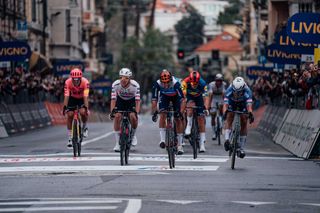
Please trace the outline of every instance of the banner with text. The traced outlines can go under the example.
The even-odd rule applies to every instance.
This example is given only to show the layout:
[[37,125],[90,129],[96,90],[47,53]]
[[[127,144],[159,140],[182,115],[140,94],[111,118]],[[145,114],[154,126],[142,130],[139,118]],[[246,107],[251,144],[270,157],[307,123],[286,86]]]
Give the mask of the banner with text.
[[268,45],[266,49],[267,53],[266,57],[267,57],[268,60],[274,63],[283,64],[300,64],[301,62],[301,54],[297,53],[291,53],[287,52],[285,48],[279,45],[275,44],[270,44],[272,45]]
[[79,61],[59,61],[54,64],[54,70],[56,75],[69,75],[70,71],[75,68],[78,68],[84,71],[84,67],[85,67],[83,62]]
[[247,68],[247,73],[246,71],[248,78],[253,79],[257,79],[259,77],[265,78],[269,77],[271,72],[273,71],[273,67],[254,66],[251,66]]
[[31,50],[29,45],[27,44],[29,43],[19,41],[15,41],[13,42],[0,42],[0,61],[23,61],[29,58],[31,54]]

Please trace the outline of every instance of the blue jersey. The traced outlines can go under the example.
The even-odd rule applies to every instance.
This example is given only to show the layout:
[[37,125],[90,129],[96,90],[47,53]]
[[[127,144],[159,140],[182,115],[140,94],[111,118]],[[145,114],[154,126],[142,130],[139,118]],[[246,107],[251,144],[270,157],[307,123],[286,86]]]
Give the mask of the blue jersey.
[[252,103],[252,92],[250,88],[246,85],[245,86],[243,90],[239,92],[235,92],[232,88],[231,84],[226,91],[225,93],[224,102],[226,104],[232,105],[234,103],[244,103],[247,105]]
[[167,88],[164,87],[160,80],[157,80],[154,84],[152,90],[152,100],[158,100],[160,94],[161,97],[162,95],[171,97],[176,96],[177,96],[180,98],[184,98],[183,92],[182,92],[180,83],[173,77],[172,76],[172,80]]
[[185,95],[189,97],[197,97],[201,95],[203,96],[207,96],[208,95],[207,90],[207,85],[205,81],[201,78],[200,79],[198,84],[197,87],[193,88],[191,85],[189,76],[182,81],[182,90]]

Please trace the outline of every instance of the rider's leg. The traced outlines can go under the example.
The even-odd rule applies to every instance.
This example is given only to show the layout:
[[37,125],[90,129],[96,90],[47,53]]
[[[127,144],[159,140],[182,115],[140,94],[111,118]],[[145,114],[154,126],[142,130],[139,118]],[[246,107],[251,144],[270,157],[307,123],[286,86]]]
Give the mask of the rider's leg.
[[177,137],[178,143],[178,154],[182,154],[184,153],[182,145],[183,139],[183,120],[180,119],[182,118],[175,118],[176,126]]
[[136,132],[136,130],[138,126],[138,119],[136,114],[134,113],[130,113],[129,117],[130,117],[131,128],[132,134],[132,144],[133,146],[137,145],[137,139],[135,134]]
[[216,123],[215,118],[216,120],[216,115],[217,115],[215,110],[214,109],[211,113],[211,123],[213,135],[212,138],[214,141],[216,138],[216,131],[217,131],[216,127]]
[[234,118],[234,114],[233,112],[229,112],[228,111],[226,120],[225,125],[225,140],[224,147],[226,151],[229,151],[230,149],[230,136],[232,127],[232,123]]
[[247,116],[245,115],[241,115],[240,118],[241,120],[240,125],[241,123],[240,136],[240,145],[239,143],[240,149],[240,156],[242,159],[245,155],[244,148],[246,142],[247,134]]
[[86,137],[88,136],[88,131],[87,124],[88,116],[86,110],[83,108],[80,109],[80,114],[83,125],[83,127],[82,127],[84,131],[83,132],[83,136]]
[[165,126],[166,122],[166,115],[167,114],[163,113],[160,112],[159,120],[160,136],[160,142],[159,144],[161,148],[165,148],[165,140],[166,130]]
[[204,144],[206,140],[205,131],[205,117],[204,115],[200,115],[200,117],[199,115],[197,119],[198,121],[199,129],[200,141],[199,146],[200,144],[200,152],[204,152],[205,151],[205,147]]
[[[192,123],[193,116],[193,112],[192,108],[187,108],[187,125],[185,130],[185,134],[188,135],[190,135],[191,131]],[[187,103],[187,107],[190,107],[195,106],[195,103],[192,101],[188,101]]]
[[114,131],[116,142],[114,149],[114,151],[119,151],[120,149],[119,145],[120,133],[120,123],[122,116],[120,113],[116,113],[114,119]]
[[72,146],[72,140],[71,142],[72,136],[72,125],[73,115],[73,111],[68,111],[67,114],[67,122],[68,138],[68,142],[67,146],[70,147]]

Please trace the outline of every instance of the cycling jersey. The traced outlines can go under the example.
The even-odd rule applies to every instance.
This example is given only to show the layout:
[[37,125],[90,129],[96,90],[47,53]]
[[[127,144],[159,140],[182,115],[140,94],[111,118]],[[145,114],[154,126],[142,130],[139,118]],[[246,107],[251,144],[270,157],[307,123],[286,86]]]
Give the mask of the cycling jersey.
[[173,79],[169,84],[169,86],[165,88],[163,84],[162,84],[160,80],[157,80],[154,84],[152,90],[152,100],[158,100],[159,96],[165,95],[166,96],[179,96],[179,98],[183,98],[184,97],[182,92],[180,83],[173,77],[172,79]]
[[208,89],[208,93],[213,95],[212,96],[211,107],[214,108],[216,107],[216,103],[222,104],[223,102],[223,94],[225,93],[226,89],[226,83],[224,82],[221,83],[219,87],[217,87],[216,81],[214,81],[210,83]]
[[68,78],[65,82],[64,89],[64,94],[65,96],[69,96],[78,99],[80,99],[84,97],[88,97],[89,95],[89,83],[87,79],[83,77],[81,79],[80,85],[78,86],[73,85],[72,80],[72,78]]
[[207,86],[205,81],[201,78],[200,79],[198,84],[196,88],[193,88],[191,85],[190,78],[188,77],[182,81],[182,89],[183,93],[187,96],[187,98],[197,97],[203,95],[201,96],[206,96],[208,95],[207,90]]
[[245,105],[252,104],[252,92],[250,88],[246,85],[245,86],[243,90],[239,92],[235,92],[232,88],[232,86],[229,86],[225,93],[224,102],[226,104],[232,105],[233,104],[240,104],[240,103]]
[[126,88],[122,87],[121,82],[120,80],[116,80],[112,85],[111,99],[114,100],[116,100],[118,96],[119,97],[124,100],[129,100],[131,99],[140,100],[140,85],[136,81],[131,79],[128,86]]

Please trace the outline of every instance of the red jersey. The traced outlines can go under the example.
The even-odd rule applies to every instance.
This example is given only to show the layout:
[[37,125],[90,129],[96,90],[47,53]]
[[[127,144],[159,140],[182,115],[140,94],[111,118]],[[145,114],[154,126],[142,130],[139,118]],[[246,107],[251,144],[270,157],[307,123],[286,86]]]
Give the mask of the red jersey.
[[89,83],[87,79],[83,77],[82,76],[81,82],[79,86],[74,86],[72,82],[72,78],[68,78],[65,82],[64,89],[64,96],[70,96],[79,99],[84,97],[88,97],[89,93]]

